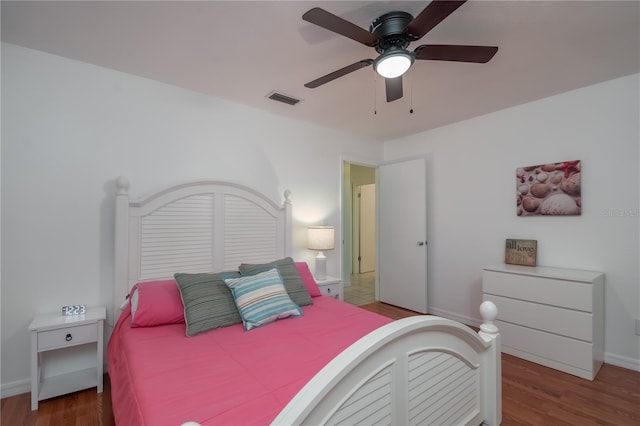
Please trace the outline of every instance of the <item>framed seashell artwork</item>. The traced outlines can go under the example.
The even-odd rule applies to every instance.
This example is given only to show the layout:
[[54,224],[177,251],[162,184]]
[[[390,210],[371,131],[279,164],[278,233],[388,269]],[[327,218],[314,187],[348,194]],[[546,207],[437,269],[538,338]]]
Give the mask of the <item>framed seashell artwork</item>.
[[516,168],[516,207],[518,216],[536,216],[540,215],[551,216],[581,215],[581,160],[568,161]]
[[510,239],[506,239],[505,254],[505,263],[508,264],[528,266],[536,266],[537,260],[537,240]]

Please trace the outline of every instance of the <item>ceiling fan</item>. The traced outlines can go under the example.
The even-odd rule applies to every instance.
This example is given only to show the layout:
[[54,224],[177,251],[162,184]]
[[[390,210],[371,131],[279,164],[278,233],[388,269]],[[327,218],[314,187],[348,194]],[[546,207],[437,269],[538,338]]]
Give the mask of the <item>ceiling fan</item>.
[[304,84],[309,88],[315,88],[372,64],[376,72],[385,78],[385,84],[387,103],[403,97],[402,76],[411,66],[415,60],[435,60],[480,63],[487,63],[495,54],[499,47],[463,45],[433,45],[427,44],[419,46],[412,52],[406,49],[410,43],[420,39],[467,1],[433,0],[415,17],[404,11],[394,11],[381,15],[371,23],[368,31],[356,25],[318,7],[312,9],[303,14],[302,18],[306,21],[376,49],[379,55],[376,59],[364,59]]

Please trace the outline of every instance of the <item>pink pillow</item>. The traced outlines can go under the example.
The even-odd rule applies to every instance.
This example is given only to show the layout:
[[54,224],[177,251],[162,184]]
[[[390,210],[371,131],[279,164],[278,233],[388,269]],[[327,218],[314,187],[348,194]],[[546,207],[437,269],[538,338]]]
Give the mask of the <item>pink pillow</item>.
[[184,309],[180,293],[175,279],[153,281],[137,283],[132,290],[130,299],[132,315],[131,327],[145,327],[171,324],[184,323]]
[[296,267],[301,278],[305,286],[311,297],[321,296],[321,293],[317,284],[306,262],[295,262]]

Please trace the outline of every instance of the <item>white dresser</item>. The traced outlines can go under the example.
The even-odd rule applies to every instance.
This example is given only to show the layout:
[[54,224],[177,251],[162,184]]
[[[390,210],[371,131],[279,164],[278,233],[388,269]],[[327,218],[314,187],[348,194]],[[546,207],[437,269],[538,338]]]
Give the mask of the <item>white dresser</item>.
[[503,352],[593,381],[602,364],[604,349],[604,274],[600,272],[546,267],[531,267],[505,264],[485,267],[483,271],[483,300],[490,300],[496,304],[498,309],[497,325],[501,332]]

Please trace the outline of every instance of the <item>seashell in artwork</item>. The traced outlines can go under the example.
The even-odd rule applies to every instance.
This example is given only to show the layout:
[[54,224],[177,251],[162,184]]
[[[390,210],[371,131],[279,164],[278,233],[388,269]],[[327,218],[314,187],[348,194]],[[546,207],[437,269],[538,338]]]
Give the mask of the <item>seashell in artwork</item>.
[[545,164],[540,167],[542,171],[547,172],[551,172],[556,170],[556,164]]
[[563,179],[563,174],[560,172],[556,173],[551,177],[551,183],[555,184],[559,184]]
[[547,181],[548,177],[549,176],[545,173],[538,173],[536,177],[537,181],[542,183],[546,181]]
[[522,206],[525,211],[530,212],[530,213],[535,211],[540,205],[539,201],[533,198],[529,197],[525,197],[522,202]]
[[526,195],[529,191],[529,185],[525,184],[523,184],[518,187],[518,192],[523,195]]
[[580,172],[573,174],[561,182],[560,187],[564,192],[570,195],[579,196],[581,191],[581,181]]
[[580,213],[580,207],[576,203],[573,198],[566,194],[554,194],[543,201],[540,207],[540,213],[544,215],[575,215]]
[[537,184],[533,184],[530,189],[531,194],[536,197],[539,198],[545,198],[550,193],[551,189],[550,185],[546,184],[538,183]]

